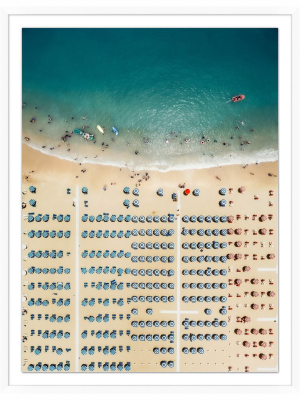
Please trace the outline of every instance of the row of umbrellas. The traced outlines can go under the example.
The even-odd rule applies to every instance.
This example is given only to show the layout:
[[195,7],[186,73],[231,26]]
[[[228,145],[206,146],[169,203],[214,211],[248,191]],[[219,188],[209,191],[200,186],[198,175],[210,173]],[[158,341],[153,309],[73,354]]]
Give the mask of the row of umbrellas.
[[[183,296],[182,300],[186,303],[190,302],[194,303],[199,302],[212,302],[210,301],[217,302],[221,301],[220,302],[224,303],[227,301],[227,297],[225,296],[219,296],[221,297],[215,296],[193,296]],[[209,311],[207,314],[210,315]]]
[[[47,300],[43,300],[40,298],[36,299],[32,298],[26,303],[30,306],[47,306],[49,305],[49,301]],[[71,302],[69,298],[65,299],[65,300],[61,298],[57,300],[54,297],[52,300],[52,304],[55,304],[60,307],[63,306],[69,306]],[[50,331],[46,330],[43,335],[46,335],[42,337],[44,338],[48,338],[47,333]],[[59,338],[63,337],[61,336],[56,336]],[[63,331],[59,331],[59,334],[60,335],[60,333]]]
[[[160,321],[156,320],[152,322],[153,321],[145,321],[141,320],[139,321],[132,321],[131,325],[134,327],[138,327],[139,326],[143,328],[147,326],[148,327],[154,327],[156,328],[163,327],[165,328],[169,326],[170,328],[175,327],[175,323],[173,320],[165,321],[164,320]],[[160,351],[162,354],[166,354],[168,352],[173,355],[173,351],[171,351],[175,349],[169,348],[170,349],[161,348]]]
[[48,371],[48,370],[52,372],[56,370],[59,371],[69,371],[70,369],[70,365],[69,363],[63,364],[62,362],[57,364],[46,364],[48,363],[43,364],[40,362],[36,364],[32,364],[32,363],[28,365],[27,369],[29,372],[36,371]]
[[[42,289],[45,290],[69,290],[71,287],[70,283],[67,282],[64,286],[62,282],[55,283],[57,282],[50,283],[46,282],[42,284],[42,283],[38,282],[37,287]],[[28,284],[28,290],[34,290],[35,288],[35,282],[34,284],[33,282]]]
[[49,274],[47,273],[53,274],[57,273],[61,275],[62,274],[69,274],[70,272],[70,268],[65,268],[61,266],[57,268],[40,268],[32,266],[28,269],[28,273],[31,274]]
[[95,222],[93,221],[99,222],[103,221],[104,222],[123,222],[121,221],[138,223],[139,222],[143,223],[147,222],[151,223],[153,222],[157,223],[162,222],[169,222],[173,223],[175,220],[174,214],[170,214],[161,216],[162,217],[156,216],[153,217],[150,215],[146,217],[142,215],[138,217],[138,216],[135,215],[131,217],[131,215],[127,215],[124,217],[121,213],[118,217],[114,214],[109,217],[109,213],[104,213],[103,216],[100,214],[96,216],[92,215],[84,214],[81,218],[83,222]]
[[201,229],[197,230],[195,229],[190,229],[183,228],[182,232],[181,233],[186,236],[187,235],[189,234],[193,236],[197,234],[196,233],[200,236],[205,236],[203,235],[212,236],[210,235],[218,236],[220,233],[222,236],[226,236],[228,232],[228,230],[226,229],[218,230],[220,229],[212,229],[214,230],[208,229],[207,230]]
[[[134,302],[147,302],[152,303],[154,300],[154,302],[158,302],[162,301],[163,303],[170,302],[174,302],[176,297],[172,296],[132,296],[131,299]],[[168,335],[169,340],[174,340],[174,336],[172,333]]]
[[157,229],[154,230],[148,229],[147,230],[141,229],[138,232],[138,229],[128,230],[124,233],[121,229],[118,233],[114,230],[110,232],[109,230],[105,230],[103,234],[102,230],[100,230],[96,232],[93,230],[89,232],[84,230],[81,234],[82,238],[95,238],[93,237],[99,238],[103,237],[104,238],[110,238],[108,237],[115,238],[115,237],[122,238],[123,236],[126,238],[130,238],[132,234],[132,236],[146,236],[144,235],[151,236],[161,236],[159,235],[166,236],[170,236],[174,235],[175,231],[172,229],[168,230],[164,229],[161,230]]
[[[108,362],[104,362],[106,363],[103,363],[103,371],[107,372],[109,370],[113,372],[117,370],[120,371],[126,370],[124,371],[127,372],[131,370],[131,363],[129,362],[124,364],[123,366],[123,362],[119,362],[117,365],[114,361],[110,365]],[[81,371],[94,371],[95,369],[95,365],[96,364],[92,363],[88,365],[86,364],[82,364],[81,367]],[[102,363],[98,364],[98,370],[102,367]]]
[[[44,214],[46,215],[39,214],[34,217],[34,215],[30,214],[28,216],[28,222],[39,222],[43,221],[44,222],[48,222],[50,217],[49,214]],[[59,222],[69,222],[71,218],[71,217],[69,214],[65,215],[65,216],[61,214],[57,216],[58,215],[54,214],[52,219],[55,220],[55,219]]]
[[[121,250],[117,253],[116,249],[110,252],[107,249],[104,253],[103,251],[103,257],[105,258],[109,258],[107,257],[115,258],[116,256],[119,258],[123,258],[121,257],[125,256],[125,258],[129,258],[131,255],[130,251],[125,253],[123,250]],[[81,255],[83,259],[84,258],[90,257],[88,258],[93,258],[96,256],[97,258],[101,258],[102,256],[102,251],[97,251],[93,250],[89,252],[86,250],[84,250]]]
[[117,272],[118,276],[122,276],[123,273],[128,274],[132,273],[130,268],[125,268],[125,270],[121,269],[123,268],[118,268],[117,270],[116,266],[110,267],[107,266],[105,267],[100,266],[96,268],[93,266],[88,269],[84,267],[82,268],[81,269],[82,274],[92,274],[96,273],[97,274],[101,274],[102,272],[105,274],[113,274]]
[[208,243],[198,242],[199,243],[193,242],[192,243],[184,242],[182,245],[182,247],[187,250],[188,249],[196,250],[197,248],[200,249],[205,249],[203,248],[209,249],[213,248],[214,249],[219,249],[219,248],[223,249],[227,247],[227,243],[225,242],[220,243],[215,241],[211,242],[206,242]]
[[206,270],[200,269],[197,270],[197,271],[194,269],[189,270],[185,269],[181,272],[184,276],[191,275],[193,276],[197,274],[199,276],[205,276],[203,275],[209,276],[213,275],[214,276],[218,276],[219,274],[222,276],[226,276],[227,274],[227,270],[225,269],[220,269],[222,270],[207,268]]
[[136,250],[139,249],[152,249],[152,248],[156,249],[160,249],[160,248],[164,250],[170,249],[174,249],[175,248],[175,244],[172,242],[168,243],[164,242],[160,243],[156,242],[153,243],[149,242],[145,244],[144,242],[136,243],[138,242],[133,242],[131,245],[132,248]]
[[[197,334],[199,335],[191,334],[185,334],[182,336],[183,340],[192,342],[196,340],[201,340],[201,341],[205,339],[205,340],[209,341],[213,339],[214,340],[219,340],[219,339],[224,341],[227,340],[227,335],[223,334],[217,335],[219,334]],[[201,354],[203,354],[202,352]]]
[[[125,207],[129,208],[130,205],[130,201],[127,199],[125,199],[123,203]],[[136,198],[134,201],[133,199],[132,205],[136,207],[139,207],[139,202]]]
[[184,354],[190,354],[188,353],[195,354],[204,354],[204,349],[202,347],[198,347],[197,349],[193,347],[189,349],[190,348],[185,347],[181,349]]
[[185,289],[217,289],[222,288],[220,289],[225,289],[227,288],[227,284],[225,283],[220,283],[222,284],[216,283],[196,283],[185,283],[181,286]]
[[198,326],[199,327],[210,327],[212,326],[216,328],[220,326],[222,327],[226,327],[227,326],[227,322],[225,321],[220,321],[219,323],[218,319],[216,319],[213,321],[207,321],[209,320],[204,321],[200,320],[196,321],[185,319],[182,324],[185,328],[188,328],[189,326],[194,327]]
[[[142,282],[138,283],[137,282],[133,282],[130,286],[134,289],[147,289],[145,288],[152,290],[153,288],[157,290],[162,289],[173,289],[175,288],[175,284],[174,283],[170,283],[168,284],[164,282],[162,283],[156,283],[158,282],[152,283],[150,282],[146,283]],[[142,327],[144,327],[146,326],[140,323],[139,325]],[[166,325],[161,325],[164,326],[168,326]]]
[[188,257],[189,256],[184,256],[183,255],[182,260],[185,263],[194,262],[198,261],[200,263],[205,261],[206,262],[217,262],[221,261],[222,263],[226,263],[227,259],[227,257],[225,256],[217,257],[219,256],[212,256],[214,257],[208,256],[197,256],[199,257],[194,256]]
[[160,256],[162,257],[156,256],[138,256],[134,256],[130,259],[133,263],[140,262],[145,262],[145,261],[149,263],[155,262],[159,262],[160,261],[164,263],[168,262],[169,263],[173,263],[175,259],[173,256],[168,256],[170,257],[164,256]]
[[63,256],[63,251],[61,250],[56,253],[56,250],[48,251],[49,250],[41,251],[42,250],[36,251],[32,250],[28,253],[28,257],[31,258],[39,258],[43,257],[44,258],[48,258],[50,255],[50,258],[57,258],[55,257],[62,258]]
[[133,269],[131,270],[131,274],[134,276],[139,276],[137,275],[144,276],[154,276],[159,277],[157,276],[162,276],[167,277],[165,276],[171,277],[169,276],[174,276],[175,272],[173,269],[165,270],[167,269],[160,269],[162,270],[157,269],[151,270],[153,269],[148,269],[146,270],[142,268],[143,269],[136,270],[138,269]]
[[[134,196],[139,196],[139,190],[138,188],[134,188],[132,192],[132,194],[136,195]],[[126,194],[130,194],[130,188],[128,187],[124,187],[123,192]]]
[[65,232],[61,230],[60,231],[52,230],[50,233],[48,230],[40,231],[42,230],[34,231],[36,230],[32,230],[28,232],[28,237],[31,238],[35,238],[33,237],[39,238],[44,237],[42,238],[47,238],[49,237],[54,238],[56,237],[61,238],[66,237],[64,238],[69,238],[71,234],[71,231],[65,231]]
[[182,221],[186,223],[191,222],[195,223],[197,221],[201,223],[206,222],[210,223],[213,222],[217,223],[222,222],[222,223],[231,222],[235,219],[234,218],[231,214],[231,216],[221,216],[221,217],[217,215],[213,216],[208,215],[206,216],[200,215],[197,217],[194,215],[190,216],[186,215],[182,217]]

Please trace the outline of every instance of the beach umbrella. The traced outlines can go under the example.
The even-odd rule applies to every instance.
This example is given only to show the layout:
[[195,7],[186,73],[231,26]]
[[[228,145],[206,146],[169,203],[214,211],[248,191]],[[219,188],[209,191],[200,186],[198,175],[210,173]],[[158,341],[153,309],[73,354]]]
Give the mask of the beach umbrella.
[[164,214],[161,218],[161,222],[167,223],[165,222],[167,222],[167,218]]
[[198,218],[198,222],[203,223],[204,221],[204,217],[205,216],[202,215],[198,216],[197,220]]
[[147,229],[146,233],[148,236],[152,236],[152,230],[151,229]]
[[124,220],[126,221],[124,222],[130,222],[131,220],[131,216],[130,215],[126,215]]
[[[227,229],[227,233],[230,235],[234,234],[234,230],[232,228],[228,228],[230,229]],[[221,230],[221,232],[222,232],[222,231]]]
[[198,232],[194,229],[191,229],[189,232],[191,236],[192,234],[192,236],[196,234]]
[[165,256],[163,256],[159,259],[164,263],[168,262],[167,261],[167,257]]
[[242,330],[240,329],[235,329],[234,333],[235,331],[235,334],[240,335],[242,335]]
[[157,215],[153,217],[153,221],[156,223],[159,223],[160,221],[159,215],[158,217]]
[[34,217],[31,215],[29,215],[28,218],[28,222],[33,222],[34,221]]
[[[95,218],[92,214],[90,217],[89,215],[89,220],[90,222],[94,222]],[[107,216],[107,220],[104,219],[105,222],[107,222],[109,218]]]
[[44,237],[42,238],[47,238],[49,235],[49,231],[43,231],[42,235]]
[[87,214],[84,214],[81,219],[82,219],[83,222],[87,222],[88,218]]
[[214,236],[218,236],[220,232],[218,229],[214,229],[212,232],[212,233]]
[[260,330],[259,328],[259,333],[263,335],[266,335],[267,334],[267,330],[262,328]]
[[86,187],[82,187],[82,193],[84,194],[88,194],[88,188]]
[[29,190],[31,193],[36,193],[36,187],[32,186],[31,187],[30,185]]
[[204,230],[203,229],[199,229],[197,232],[199,236],[204,236]]
[[251,294],[252,297],[258,297],[259,295],[260,294],[256,291],[252,291]]
[[221,216],[220,219],[221,222],[223,223],[227,222],[227,216]]
[[218,216],[213,216],[212,218],[213,222],[218,223],[220,219],[220,217]]
[[132,202],[133,206],[138,207],[139,207],[139,201],[137,199],[133,200],[133,204]]
[[187,228],[186,230],[185,227],[182,231],[183,236],[184,235],[188,235],[189,232]]
[[141,236],[145,236],[145,230],[144,229],[140,229],[139,232],[140,237]]
[[160,235],[160,231],[157,229],[156,228],[153,232],[153,233],[155,236],[159,236]]
[[254,310],[258,310],[259,309],[259,305],[257,304],[253,304],[255,303],[251,304],[251,308]]
[[238,228],[235,230],[235,234],[240,235],[242,234],[242,229],[240,228]]
[[220,195],[225,195],[226,194],[226,190],[227,189],[223,188],[219,190]]
[[170,229],[168,232],[168,235],[171,236],[175,233],[174,229]]
[[205,233],[207,236],[211,236],[212,234],[212,230],[208,229],[205,231]]
[[131,233],[128,229],[125,234],[125,238],[129,238],[131,235]]
[[134,241],[131,245],[132,248],[134,249],[138,249],[138,244],[135,242]]
[[197,246],[198,245],[194,242],[190,243],[190,248],[194,250],[196,250]]
[[227,221],[230,223],[232,223],[234,221],[234,217],[231,215],[227,217]]
[[28,254],[29,259],[30,258],[34,258],[35,256],[35,252],[34,251],[30,251]]
[[227,258],[230,260],[234,259],[234,254],[230,253],[228,255],[227,253]]
[[200,192],[200,190],[198,189],[194,189],[193,194],[195,196],[199,196]]
[[166,229],[162,229],[161,231],[161,235],[166,236],[167,236],[168,232]]
[[239,193],[243,193],[245,191],[245,187],[243,186],[241,186],[238,190]]
[[119,237],[117,238],[122,238],[124,234],[123,235],[123,231],[119,231],[117,236]]
[[193,223],[195,223],[197,220],[196,216],[194,215],[190,217],[190,221]]
[[131,259],[132,262],[138,262],[138,257],[137,256],[133,256]]
[[267,219],[268,218],[264,215],[261,215],[259,219],[260,219],[261,222],[265,222]]
[[[90,231],[89,236],[91,238],[93,238],[95,235],[95,231]],[[112,233],[111,236],[113,233],[112,231]],[[112,237],[113,237],[113,236],[112,235]]]
[[157,195],[162,196],[163,196],[163,192],[164,194],[163,189],[162,190],[161,188],[157,190]]
[[134,194],[132,195],[139,196],[139,190],[140,189],[136,188],[134,189],[133,189],[132,193]]
[[37,206],[36,205],[36,200],[32,199],[30,201],[29,199],[29,204],[33,207]]
[[145,257],[144,256],[140,256],[139,258],[139,262],[145,262]]
[[138,231],[135,229],[133,229],[131,233],[133,236],[138,236]]
[[223,249],[227,248],[227,243],[226,242],[222,242],[220,245],[221,248]]
[[175,259],[174,256],[169,256],[168,258],[168,262],[171,263],[173,263]]
[[66,222],[69,222],[70,220],[70,215],[66,215],[64,218],[65,223]]
[[127,199],[125,199],[123,203],[125,207],[128,207],[130,203],[131,202]]
[[152,263],[152,256],[147,256],[146,259],[147,262]]
[[267,229],[263,228],[259,230],[259,233],[263,235],[266,235],[267,233]]
[[163,242],[161,244],[161,248],[165,250],[167,249],[167,243]]
[[244,272],[248,272],[252,269],[248,266],[244,266],[243,269]]
[[267,343],[264,341],[260,341],[259,343],[259,347],[260,346],[264,348],[268,347],[267,346]]
[[43,231],[40,230],[36,231],[35,235],[37,238],[41,238],[42,234],[42,232]]
[[186,263],[190,262],[189,261],[189,258],[187,256],[183,256],[185,257],[182,257],[182,261]]
[[146,218],[147,222],[152,223],[152,219],[153,220],[152,216],[148,215]]
[[268,254],[267,257],[269,259],[274,259],[275,258],[275,254],[271,253],[272,254]]
[[213,256],[213,262],[219,262],[220,258],[217,256]]
[[235,244],[236,247],[241,247],[242,246],[242,242],[240,241],[236,241]]
[[225,207],[226,203],[226,201],[227,200],[223,199],[219,202],[219,204],[221,207]]
[[145,223],[145,218],[142,214],[139,218],[139,220],[141,223]]
[[152,249],[153,247],[152,243],[150,242],[149,241],[146,245],[147,250],[148,249]]
[[153,259],[154,263],[155,262],[161,261],[160,260],[159,256],[154,256]]
[[125,254],[125,258],[129,258],[131,255],[131,253],[130,252],[126,252]]
[[205,259],[206,262],[211,262],[212,261],[212,257],[210,256],[206,256]]
[[249,348],[250,348],[251,345],[250,342],[246,341],[244,341],[243,344],[244,347]]
[[29,238],[33,238],[35,236],[35,232],[36,231],[32,230],[28,232],[28,236]]
[[185,196],[186,195],[190,194],[190,189],[185,189],[184,192]]
[[235,259],[237,260],[242,259],[242,254],[238,253],[239,254],[235,254]]
[[183,222],[188,223],[189,221],[189,217],[186,215],[182,217]]
[[212,217],[209,215],[205,217],[205,221],[209,223],[213,222],[212,221]]
[[212,246],[214,249],[218,249],[219,247],[219,242],[213,241]]
[[160,244],[157,242],[156,241],[153,245],[153,246],[155,249],[159,249],[160,248]]
[[205,244],[205,248],[210,249],[212,248],[212,244],[209,242],[208,242]]
[[267,355],[262,353],[258,355],[260,356],[259,357],[260,359],[265,361],[266,359],[267,361]]
[[45,214],[42,218],[43,222],[48,222],[49,220],[49,214]]
[[204,247],[204,243],[203,242],[199,242],[198,241],[197,246],[199,249],[203,249]]
[[[41,222],[42,219],[40,214],[36,216],[35,219],[36,222]],[[57,221],[60,222],[61,222],[61,221]],[[58,218],[56,219],[58,220]]]
[[129,194],[130,192],[130,188],[128,187],[124,187],[123,191],[125,194]]
[[251,284],[259,284],[259,280],[255,278],[251,279]]
[[195,256],[191,256],[190,259],[191,262],[196,262],[196,257]]
[[185,241],[182,245],[183,248],[185,249],[189,249],[189,244],[186,242]]
[[221,256],[220,259],[222,263],[226,263],[227,259],[227,257],[225,256]]
[[275,296],[275,292],[273,291],[268,291],[267,293],[268,297],[274,297]]
[[112,222],[115,222],[117,218],[116,215],[112,215],[110,218],[111,223]]
[[138,221],[138,217],[135,215],[131,218],[132,222],[137,223]]

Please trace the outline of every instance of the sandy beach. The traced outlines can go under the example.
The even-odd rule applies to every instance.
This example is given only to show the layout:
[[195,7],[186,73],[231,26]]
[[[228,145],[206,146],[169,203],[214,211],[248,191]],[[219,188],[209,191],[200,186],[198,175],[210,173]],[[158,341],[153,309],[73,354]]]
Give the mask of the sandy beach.
[[[26,206],[23,210],[22,234],[23,252],[23,372],[48,369],[51,364],[62,365],[62,371],[103,371],[161,372],[276,372],[278,367],[278,307],[278,259],[277,255],[278,227],[278,162],[225,166],[206,169],[164,172],[129,170],[125,164],[123,168],[86,163],[82,165],[44,154],[24,144],[22,150],[22,200]],[[82,221],[83,215],[96,216],[105,214],[120,216],[163,216],[174,215],[174,222],[112,222]],[[112,232],[135,230],[174,230],[169,236],[110,237]],[[70,237],[28,238],[30,230],[69,231]],[[54,251],[63,253],[62,258],[28,258],[29,251]],[[69,274],[28,273],[32,266],[36,268],[69,268]],[[190,216],[227,216],[226,222],[192,222]],[[28,222],[29,213],[50,215],[48,222]],[[160,257],[160,262],[131,262],[134,257]],[[121,252],[130,253],[130,257],[102,258],[106,250],[109,254]],[[48,306],[27,305],[31,298],[49,301]],[[158,243],[158,248],[144,249],[138,245],[143,242]],[[208,268],[226,271],[226,275],[205,274]],[[71,217],[69,223],[52,218],[53,214]],[[214,241],[227,244],[214,249],[204,246]],[[201,257],[219,257],[219,262],[197,261]],[[70,305],[61,307],[56,304],[60,298],[69,299]],[[99,230],[109,232],[109,238],[92,236]],[[147,275],[146,269],[161,271],[158,275]],[[89,257],[92,251],[101,252],[101,258]],[[147,302],[148,296],[159,296],[159,301]],[[173,262],[161,262],[163,256],[174,258]],[[44,283],[54,283],[53,288],[43,289]],[[139,197],[132,194],[134,188],[139,188]],[[195,188],[200,190],[200,196],[192,195]],[[129,210],[123,204],[126,199],[130,202]],[[218,229],[217,236],[206,231]],[[37,202],[33,208],[28,202],[33,199]],[[124,187],[131,188],[128,195],[123,192]],[[156,195],[159,188],[163,189],[163,196]],[[172,193],[176,193],[178,201],[172,201]],[[29,186],[35,186],[36,192],[30,193]],[[132,205],[133,200],[138,200],[139,208]],[[183,194],[187,187],[192,192],[187,195]],[[220,201],[224,199],[227,205],[220,207]],[[57,316],[62,316],[63,322],[57,323]],[[226,189],[226,195],[219,194],[222,188]],[[201,238],[198,231],[202,229],[205,233]],[[56,320],[51,323],[49,317],[54,315]],[[84,194],[82,187],[87,187],[88,194]],[[63,338],[56,337],[61,329]],[[33,292],[27,287],[34,283]],[[183,221],[184,216],[190,217],[188,222]],[[233,216],[233,221],[229,223],[228,216]],[[226,235],[221,236],[221,230],[226,230]],[[64,289],[57,290],[59,282]],[[228,259],[221,263],[222,255]],[[101,273],[94,272],[101,266]],[[219,311],[225,306],[224,315]],[[137,250],[131,246],[137,242]],[[87,238],[81,237],[86,230]],[[223,304],[220,297],[226,298]],[[105,266],[109,272],[105,275]],[[221,283],[226,284],[222,290]]]

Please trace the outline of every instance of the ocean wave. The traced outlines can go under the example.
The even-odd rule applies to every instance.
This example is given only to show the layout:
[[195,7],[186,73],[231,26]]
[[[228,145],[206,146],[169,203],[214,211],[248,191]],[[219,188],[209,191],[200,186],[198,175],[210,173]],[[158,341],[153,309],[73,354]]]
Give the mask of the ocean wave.
[[198,157],[194,159],[192,155],[184,155],[172,159],[171,157],[163,160],[156,160],[144,158],[140,156],[135,159],[134,158],[129,161],[120,160],[111,158],[103,160],[97,159],[86,159],[80,156],[76,157],[76,160],[67,154],[62,153],[54,153],[46,149],[42,149],[32,143],[25,142],[26,145],[44,154],[64,160],[70,161],[75,163],[88,164],[96,164],[121,168],[127,167],[136,171],[140,171],[149,170],[162,172],[177,171],[200,169],[205,169],[230,165],[239,165],[252,164],[264,162],[273,162],[278,160],[278,149],[266,149],[247,154],[244,151],[243,154],[233,154],[230,158],[227,153],[224,156],[208,157],[200,159]]

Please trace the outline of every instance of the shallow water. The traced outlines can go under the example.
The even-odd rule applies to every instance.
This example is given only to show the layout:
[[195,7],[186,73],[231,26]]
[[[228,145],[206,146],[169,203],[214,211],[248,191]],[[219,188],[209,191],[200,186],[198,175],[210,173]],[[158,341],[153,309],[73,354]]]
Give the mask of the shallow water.
[[[23,29],[23,100],[26,104],[23,108],[23,137],[30,137],[28,144],[45,152],[64,158],[122,166],[126,163],[132,167],[164,170],[208,167],[218,165],[276,160],[278,156],[278,41],[276,29]],[[80,137],[74,135],[64,143],[60,139],[66,132],[80,127],[95,135],[96,143],[86,142]],[[238,94],[245,94],[245,100],[237,103],[230,102],[231,97]],[[96,129],[98,124],[106,128],[104,136]],[[117,137],[111,131],[113,125],[121,132]],[[31,118],[36,118],[36,123],[30,123]],[[245,140],[251,143],[241,145]]]

